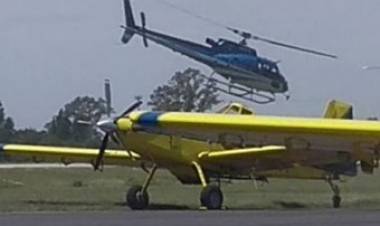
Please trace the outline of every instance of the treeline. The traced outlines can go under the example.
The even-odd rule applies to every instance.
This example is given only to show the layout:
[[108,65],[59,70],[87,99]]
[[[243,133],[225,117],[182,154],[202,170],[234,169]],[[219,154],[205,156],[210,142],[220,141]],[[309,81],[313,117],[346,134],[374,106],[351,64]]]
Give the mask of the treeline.
[[[4,106],[0,103],[0,143],[31,144],[86,147],[98,147],[101,135],[94,125],[102,118],[106,118],[107,108],[105,100],[102,98],[84,96],[78,97],[64,105],[51,119],[46,122],[43,130],[29,129],[15,129],[15,121],[10,116],[6,116]],[[215,105],[220,103],[217,91],[214,86],[203,79],[198,70],[190,68],[182,72],[177,72],[167,83],[157,87],[152,93],[149,98],[148,105],[152,110],[163,111],[205,111],[210,109]]]

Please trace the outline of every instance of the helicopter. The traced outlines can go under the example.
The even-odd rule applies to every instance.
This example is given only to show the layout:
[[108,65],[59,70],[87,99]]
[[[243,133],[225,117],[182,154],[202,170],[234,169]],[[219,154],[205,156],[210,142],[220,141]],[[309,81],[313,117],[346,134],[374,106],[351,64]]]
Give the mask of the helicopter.
[[[213,71],[210,76],[201,75],[211,84],[215,84],[215,88],[220,91],[258,104],[264,104],[274,102],[277,94],[283,94],[289,100],[288,90],[289,91],[288,83],[278,66],[278,62],[259,56],[257,50],[248,46],[248,40],[252,40],[259,41],[282,47],[330,58],[336,59],[337,56],[314,50],[287,44],[254,35],[248,32],[229,27],[227,29],[243,39],[239,42],[223,39],[215,40],[211,38],[206,39],[206,45],[197,43],[150,30],[146,28],[146,17],[144,12],[140,13],[142,26],[136,25],[130,0],[124,0],[124,5],[126,25],[120,26],[125,30],[121,40],[125,45],[130,41],[135,34],[141,36],[145,47],[149,47],[148,41],[151,41],[193,59],[210,67]],[[215,74],[219,75],[224,78],[224,81],[214,78]]]

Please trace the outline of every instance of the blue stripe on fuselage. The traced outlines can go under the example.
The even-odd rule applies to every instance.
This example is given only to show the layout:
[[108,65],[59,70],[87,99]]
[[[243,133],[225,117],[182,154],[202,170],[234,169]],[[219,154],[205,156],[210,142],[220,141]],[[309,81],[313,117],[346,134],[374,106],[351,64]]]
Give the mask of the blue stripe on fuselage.
[[148,113],[144,113],[139,117],[138,121],[138,125],[139,124],[143,126],[150,127],[154,127],[158,126],[158,118],[164,113],[160,112],[146,112]]

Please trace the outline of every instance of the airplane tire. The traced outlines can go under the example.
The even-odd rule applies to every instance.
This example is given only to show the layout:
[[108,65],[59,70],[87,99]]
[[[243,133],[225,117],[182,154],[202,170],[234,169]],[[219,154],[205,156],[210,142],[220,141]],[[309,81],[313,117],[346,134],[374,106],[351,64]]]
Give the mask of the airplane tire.
[[200,198],[201,204],[204,208],[205,207],[210,210],[218,210],[222,208],[223,202],[223,194],[219,186],[215,185],[209,185],[203,189],[201,193],[201,200]]
[[336,195],[332,197],[334,198],[332,199],[333,203],[333,207],[336,208],[340,208],[341,204],[341,197]]
[[133,210],[142,210],[147,208],[149,204],[149,196],[147,192],[141,193],[142,189],[142,186],[136,185],[137,186],[133,186],[128,190],[126,200],[127,198],[127,205]]

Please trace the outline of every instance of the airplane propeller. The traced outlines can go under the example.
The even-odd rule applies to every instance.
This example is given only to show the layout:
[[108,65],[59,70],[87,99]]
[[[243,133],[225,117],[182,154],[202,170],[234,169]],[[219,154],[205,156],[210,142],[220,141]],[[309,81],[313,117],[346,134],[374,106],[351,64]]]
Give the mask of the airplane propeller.
[[[105,152],[107,148],[109,140],[109,138],[117,140],[116,136],[115,135],[117,124],[116,124],[119,119],[124,118],[129,116],[129,114],[141,106],[144,103],[141,101],[136,101],[136,102],[130,105],[122,114],[117,117],[108,119],[97,123],[97,127],[102,130],[105,134],[102,140],[96,160],[94,164],[94,169],[95,171],[99,170],[100,167],[104,158]],[[127,149],[129,155],[133,160],[133,156],[131,152]]]
[[312,54],[331,58],[336,59],[338,58],[338,56],[318,51],[298,46],[294,45],[292,45],[276,41],[266,38],[251,34],[251,33],[234,28],[228,27],[226,27],[228,30],[242,37],[243,39],[242,44],[246,44],[246,40],[251,39],[251,40],[264,42],[269,44],[278,46],[282,47]]
[[[141,106],[144,103],[140,100],[139,100],[130,105],[123,113],[116,117],[111,117],[113,112],[112,104],[111,87],[110,80],[106,78],[104,87],[106,106],[106,111],[107,119],[96,122],[86,121],[80,120],[76,122],[85,126],[91,126],[100,130],[104,135],[100,145],[98,154],[94,163],[94,169],[95,171],[99,170],[104,158],[105,153],[108,146],[108,143],[110,139],[117,144],[121,144],[120,143],[116,135],[117,124],[116,124],[119,119],[127,117],[132,112]],[[127,149],[128,154],[133,158],[132,153]]]

